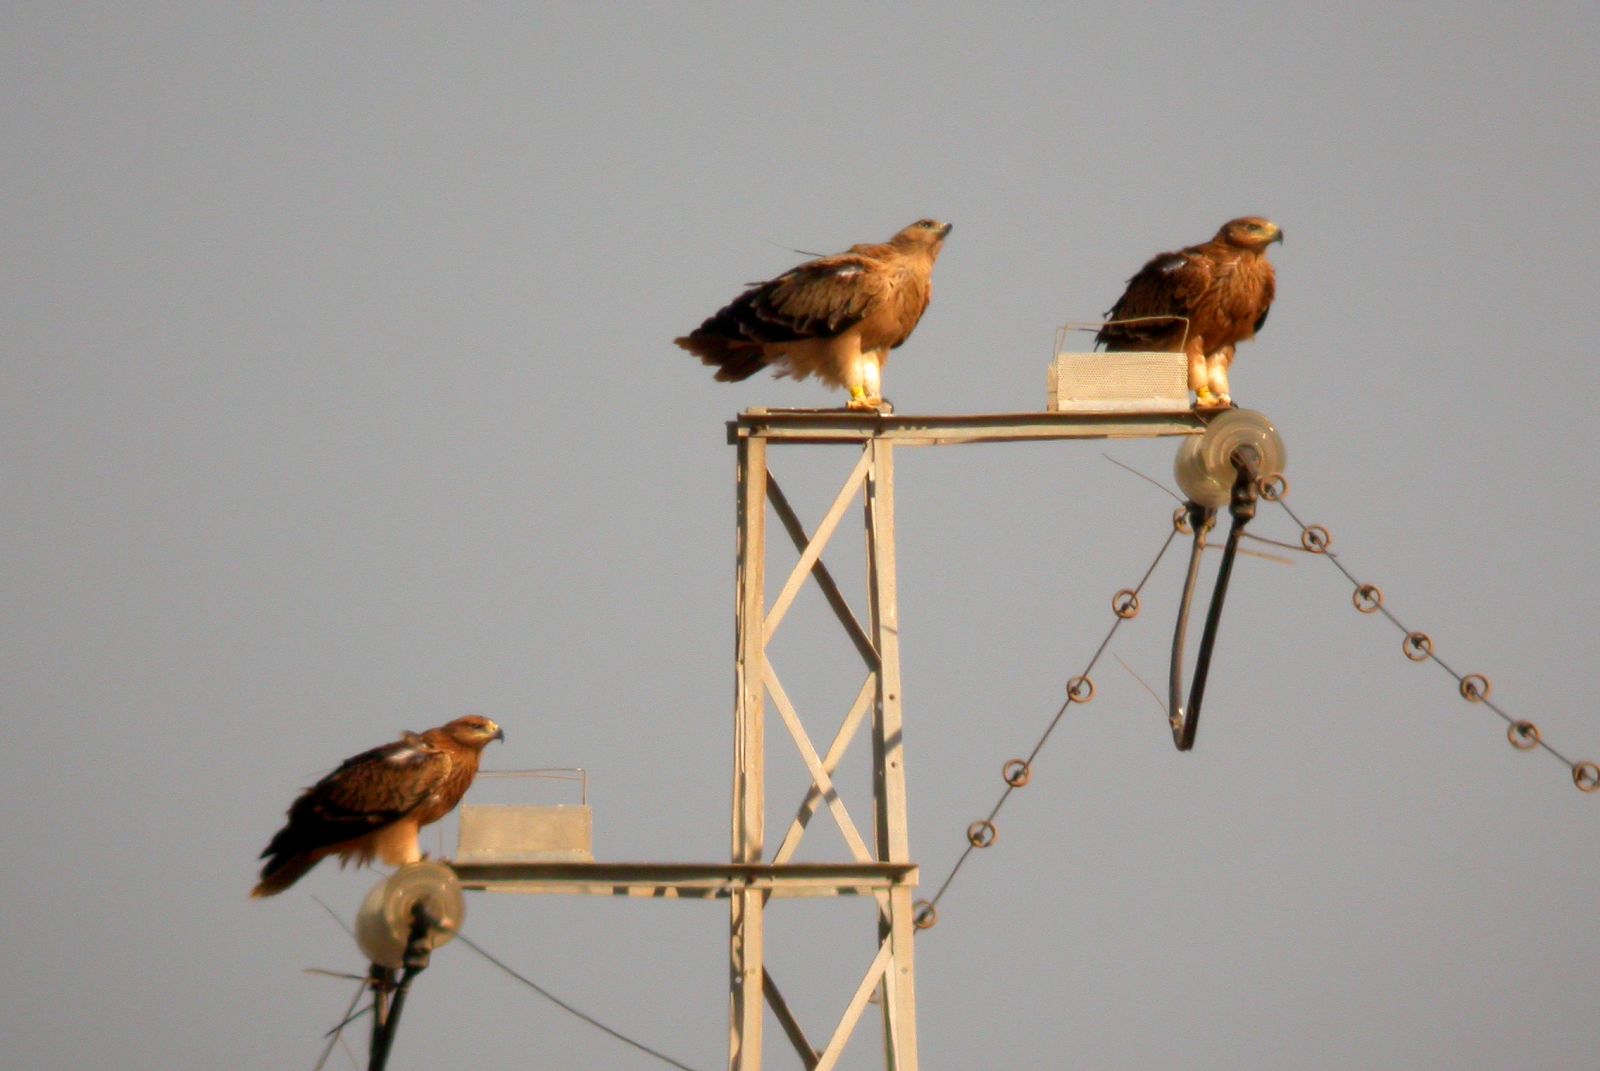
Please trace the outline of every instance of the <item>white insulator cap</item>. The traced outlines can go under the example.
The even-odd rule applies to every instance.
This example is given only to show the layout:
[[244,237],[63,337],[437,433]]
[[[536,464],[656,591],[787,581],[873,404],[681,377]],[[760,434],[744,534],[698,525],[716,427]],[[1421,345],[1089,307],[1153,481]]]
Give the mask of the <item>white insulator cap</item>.
[[356,940],[361,949],[373,963],[390,968],[401,968],[413,926],[413,909],[420,902],[434,922],[423,942],[430,951],[451,940],[464,919],[465,904],[459,880],[450,866],[434,861],[423,861],[405,865],[369,891],[359,910],[355,927]]
[[1213,509],[1228,506],[1236,474],[1231,458],[1242,447],[1253,447],[1258,457],[1258,475],[1282,475],[1286,461],[1286,454],[1281,438],[1270,420],[1257,410],[1232,409],[1214,418],[1201,435],[1185,439],[1179,448],[1174,467],[1175,478],[1185,495],[1196,504]]

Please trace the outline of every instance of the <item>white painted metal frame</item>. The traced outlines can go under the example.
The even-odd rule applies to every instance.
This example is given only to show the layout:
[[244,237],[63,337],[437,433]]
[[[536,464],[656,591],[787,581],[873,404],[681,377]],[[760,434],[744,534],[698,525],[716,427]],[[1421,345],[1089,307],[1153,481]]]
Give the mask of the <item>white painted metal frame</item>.
[[[733,822],[734,863],[758,863],[765,851],[765,713],[769,697],[809,773],[810,785],[772,859],[776,868],[788,867],[816,811],[825,803],[856,865],[910,867],[903,750],[893,529],[893,442],[869,435],[855,463],[814,533],[808,534],[767,467],[768,436],[756,433],[736,436],[739,453],[739,547]],[[886,1066],[912,1071],[917,1067],[916,1048],[911,881],[876,889],[879,935],[877,950],[825,1046],[818,1051],[795,1019],[764,961],[764,914],[768,893],[753,889],[735,895],[730,914],[730,962],[733,984],[729,1066],[737,1071],[760,1068],[764,1007],[771,1007],[806,1069],[834,1067],[874,991],[883,990]],[[866,665],[866,677],[825,755],[818,752],[766,651],[807,579],[814,579]],[[863,629],[820,557],[857,495],[865,499],[869,620]],[[869,712],[874,759],[871,840],[863,836],[831,779]],[[800,555],[770,607],[765,606],[765,521],[769,503]]]
[[[894,531],[893,464],[895,447],[1071,439],[1190,435],[1203,431],[1203,419],[1191,412],[1033,413],[922,417],[836,411],[753,409],[729,425],[729,439],[737,448],[738,535],[731,863],[480,863],[456,865],[464,887],[494,891],[669,898],[727,897],[730,902],[730,1069],[760,1071],[764,1009],[770,1008],[807,1070],[834,1068],[873,993],[882,990],[885,1066],[892,1071],[917,1071],[912,898],[919,872],[910,859],[900,679]],[[765,912],[770,898],[869,895],[877,902],[878,938],[873,957],[823,1048],[813,1046],[765,964]],[[866,666],[866,676],[825,753],[819,752],[765,653],[807,579],[814,580]],[[862,451],[816,531],[808,534],[767,467],[769,445],[789,443],[853,443]],[[770,860],[766,861],[765,727],[768,697],[809,773],[811,783]],[[858,493],[866,500],[868,623],[861,625],[823,562],[822,553]],[[874,791],[870,842],[855,823],[831,779],[870,712]],[[852,858],[835,863],[796,863],[792,860],[811,820],[825,802]],[[771,605],[766,605],[766,524],[769,505],[801,556]]]
[[[809,772],[811,784],[772,859],[775,869],[787,868],[812,817],[825,801],[855,864],[911,867],[904,756],[895,560],[893,471],[894,447],[1085,438],[1189,435],[1204,429],[1194,412],[1029,413],[968,416],[902,416],[854,412],[756,409],[729,425],[729,438],[738,448],[738,539],[733,862],[747,866],[760,862],[765,848],[765,711],[769,697]],[[765,908],[770,891],[751,889],[734,894],[730,915],[731,1018],[730,1069],[760,1071],[764,1005],[771,1007],[807,1069],[833,1068],[874,990],[883,992],[885,1066],[894,1071],[917,1071],[918,1061],[915,1018],[913,880],[876,890],[879,929],[877,951],[824,1049],[813,1048],[764,964]],[[866,665],[866,678],[825,755],[820,755],[767,657],[767,648],[807,579],[814,579]],[[862,451],[814,533],[808,534],[768,468],[768,446],[785,443],[857,443]],[[857,494],[865,496],[869,622],[863,629],[822,560],[822,553]],[[873,754],[872,839],[862,837],[831,778],[869,711]],[[764,606],[767,510],[769,503],[800,555],[771,606]]]

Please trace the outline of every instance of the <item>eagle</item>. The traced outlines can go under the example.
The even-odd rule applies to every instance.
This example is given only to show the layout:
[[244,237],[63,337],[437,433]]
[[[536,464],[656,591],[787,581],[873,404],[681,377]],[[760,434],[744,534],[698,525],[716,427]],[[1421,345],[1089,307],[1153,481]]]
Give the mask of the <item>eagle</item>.
[[1188,382],[1202,408],[1231,405],[1228,372],[1237,342],[1251,339],[1263,327],[1275,294],[1275,272],[1264,252],[1272,242],[1283,242],[1283,231],[1269,219],[1249,215],[1226,222],[1210,241],[1153,257],[1129,282],[1122,296],[1105,315],[1108,321],[1096,335],[1096,343],[1109,351],[1186,352],[1188,359]]
[[814,375],[832,387],[848,389],[850,409],[878,410],[886,407],[881,394],[881,370],[891,350],[903,344],[915,329],[931,298],[931,272],[952,225],[933,219],[920,219],[881,244],[856,244],[847,251],[810,260],[768,281],[754,284],[686,336],[675,339],[676,344],[715,368],[718,381],[739,381],[770,365],[778,375],[802,379]]
[[260,855],[266,860],[251,896],[264,898],[284,891],[326,856],[338,854],[342,863],[368,864],[376,857],[389,866],[421,860],[419,829],[444,817],[456,806],[476,776],[481,752],[492,740],[504,740],[503,730],[491,719],[473,714],[421,733],[404,732],[400,740],[354,755],[299,796],[287,812],[288,820]]

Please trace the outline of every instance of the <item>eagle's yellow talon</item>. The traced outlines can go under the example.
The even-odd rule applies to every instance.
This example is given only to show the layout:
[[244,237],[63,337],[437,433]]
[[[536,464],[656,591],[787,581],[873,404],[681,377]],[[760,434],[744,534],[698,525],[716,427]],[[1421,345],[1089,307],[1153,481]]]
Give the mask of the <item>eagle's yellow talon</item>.
[[845,408],[851,411],[884,412],[892,411],[892,407],[881,396],[869,395],[865,387],[860,385],[854,385],[849,388],[850,397]]

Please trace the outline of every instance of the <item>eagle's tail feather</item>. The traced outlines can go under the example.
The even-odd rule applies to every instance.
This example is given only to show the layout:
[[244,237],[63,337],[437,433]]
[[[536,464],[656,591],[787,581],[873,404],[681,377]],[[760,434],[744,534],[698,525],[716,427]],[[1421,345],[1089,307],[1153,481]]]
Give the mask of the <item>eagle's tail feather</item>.
[[726,338],[700,331],[674,340],[677,345],[700,358],[705,365],[717,367],[714,379],[725,382],[740,381],[748,378],[767,365],[761,345],[736,342]]
[[263,867],[260,881],[251,892],[252,899],[275,895],[285,890],[297,881],[319,862],[322,856],[317,853],[303,852],[292,855],[275,857]]

